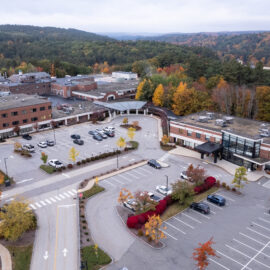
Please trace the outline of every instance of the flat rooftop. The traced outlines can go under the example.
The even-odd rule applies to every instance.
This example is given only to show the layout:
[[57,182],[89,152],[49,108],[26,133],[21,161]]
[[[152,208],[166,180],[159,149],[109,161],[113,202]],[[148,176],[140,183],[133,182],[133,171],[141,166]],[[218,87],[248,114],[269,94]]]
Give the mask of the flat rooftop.
[[39,96],[30,95],[22,94],[11,94],[13,95],[3,96],[5,97],[0,97],[0,110],[5,110],[9,109],[22,107],[34,105],[42,104],[50,102],[47,98]]
[[[201,128],[205,128],[210,130],[219,132],[223,131],[227,131],[233,134],[256,140],[259,139],[264,138],[263,142],[270,143],[270,137],[264,137],[260,136],[261,132],[261,129],[268,129],[270,132],[270,123],[258,121],[250,119],[232,116],[227,115],[219,113],[208,112],[204,111],[205,112],[201,112],[181,117],[172,121],[182,123],[190,125]],[[216,119],[225,120],[227,119],[232,119],[227,121],[225,128],[216,124]],[[205,119],[210,116],[213,119]]]

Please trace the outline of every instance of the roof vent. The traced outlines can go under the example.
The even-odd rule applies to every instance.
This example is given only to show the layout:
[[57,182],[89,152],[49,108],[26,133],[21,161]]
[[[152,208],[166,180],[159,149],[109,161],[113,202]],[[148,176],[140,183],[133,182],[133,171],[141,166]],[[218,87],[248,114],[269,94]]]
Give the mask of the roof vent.
[[207,123],[209,119],[207,116],[199,116],[198,121],[199,122]]
[[216,119],[215,124],[217,126],[226,127],[227,126],[225,121],[222,119]]
[[225,116],[224,118],[223,116],[223,120],[227,123],[229,124],[233,124],[234,117],[233,119],[233,117]]

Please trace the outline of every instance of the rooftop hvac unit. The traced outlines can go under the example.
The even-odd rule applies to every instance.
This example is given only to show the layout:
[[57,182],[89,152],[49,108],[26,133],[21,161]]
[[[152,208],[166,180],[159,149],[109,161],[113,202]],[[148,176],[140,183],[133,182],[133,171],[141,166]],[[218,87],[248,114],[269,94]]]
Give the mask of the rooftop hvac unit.
[[208,118],[209,119],[211,120],[214,119],[214,113],[210,112],[207,112],[206,115]]
[[270,135],[270,134],[267,130],[267,132],[261,132],[260,135],[262,137],[269,137]]
[[207,123],[209,119],[207,116],[199,116],[198,121],[199,122]]
[[217,126],[226,127],[226,122],[222,119],[216,119],[215,124]]
[[223,120],[227,123],[232,124],[234,119],[235,118],[231,117],[226,116],[222,118],[224,119]]

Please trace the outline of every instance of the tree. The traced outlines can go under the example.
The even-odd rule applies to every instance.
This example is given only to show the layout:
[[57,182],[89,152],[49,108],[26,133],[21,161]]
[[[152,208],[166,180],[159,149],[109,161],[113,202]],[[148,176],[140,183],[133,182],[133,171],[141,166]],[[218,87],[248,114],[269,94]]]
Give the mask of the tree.
[[41,160],[42,160],[44,164],[46,164],[48,159],[48,155],[46,155],[43,151],[41,154]]
[[133,196],[131,192],[125,188],[122,188],[119,193],[118,199],[118,203],[124,204],[123,203],[130,199],[133,199]]
[[239,190],[244,187],[243,182],[247,183],[248,179],[247,178],[247,171],[245,167],[242,166],[236,169],[234,178],[232,182],[233,185],[234,183],[235,188],[238,188]]
[[117,146],[120,148],[124,148],[126,146],[126,142],[124,138],[122,137],[120,137],[117,142]]
[[152,100],[152,102],[153,102],[155,106],[163,106],[164,100],[164,89],[162,84],[159,84],[155,90]]
[[79,154],[79,152],[73,147],[72,147],[69,152],[69,156],[70,160],[72,160],[74,164],[76,161],[76,159]]
[[209,264],[208,257],[210,256],[214,256],[218,257],[216,254],[215,250],[212,247],[213,243],[214,245],[213,238],[213,237],[205,243],[203,244],[199,243],[199,247],[197,248],[195,248],[195,250],[193,253],[193,258],[196,262],[196,266],[200,269],[198,270],[204,270]]
[[132,123],[132,127],[136,129],[137,128],[139,127],[139,122],[137,121],[133,121]]
[[22,145],[18,142],[15,142],[14,145],[14,150],[17,151],[21,150],[22,149]]
[[178,181],[172,184],[172,197],[174,200],[178,200],[179,204],[182,205],[186,205],[184,206],[191,205],[189,204],[193,201],[194,193],[195,195],[193,186],[188,183],[185,180],[184,182],[179,180]]
[[161,143],[165,145],[169,143],[169,138],[166,134],[164,135],[163,136],[161,141],[163,142]]
[[261,86],[256,88],[256,96],[257,112],[256,119],[264,121],[270,121],[270,87],[268,86]]
[[140,98],[142,94],[142,89],[144,84],[146,80],[144,80],[140,82],[137,88],[136,94],[135,97],[136,100],[140,100]]
[[123,120],[123,124],[128,124],[128,118],[126,116]]
[[15,201],[12,201],[9,205],[4,205],[1,212],[0,213],[1,224],[0,225],[0,236],[5,238],[7,240],[15,241],[26,231],[30,229],[32,229],[36,226],[36,222],[35,217],[32,211],[29,210],[29,206],[28,203]]
[[[161,231],[162,221],[159,215],[158,216],[154,215],[152,215],[149,219],[147,223],[145,225],[145,235],[150,237],[151,239],[155,241],[156,245],[158,243],[160,239],[166,238],[166,237],[162,230]],[[165,225],[162,229],[166,229]]]
[[16,133],[17,136],[19,136],[20,132],[20,127],[19,126],[15,126],[13,129],[13,132]]
[[202,167],[200,165],[196,165],[198,166],[194,168],[192,164],[190,164],[187,170],[187,176],[189,177],[191,182],[194,182],[196,186],[201,184],[204,180],[206,177],[206,170]]
[[133,137],[134,139],[136,129],[132,127],[128,128],[127,134],[131,141],[132,139],[133,141]]
[[152,200],[151,199],[147,191],[141,192],[142,191],[137,191],[134,197],[136,202],[135,207],[137,213],[143,213],[147,211],[152,210],[154,211],[157,204],[157,203]]

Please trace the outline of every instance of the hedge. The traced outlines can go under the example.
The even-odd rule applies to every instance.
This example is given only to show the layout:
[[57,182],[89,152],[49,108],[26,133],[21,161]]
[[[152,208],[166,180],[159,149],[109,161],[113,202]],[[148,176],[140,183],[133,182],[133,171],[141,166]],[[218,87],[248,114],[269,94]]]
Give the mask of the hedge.
[[211,177],[207,177],[204,181],[204,183],[200,185],[195,187],[194,190],[195,193],[198,194],[202,193],[202,192],[206,191],[211,188],[216,184],[216,180],[215,178],[210,176]]

